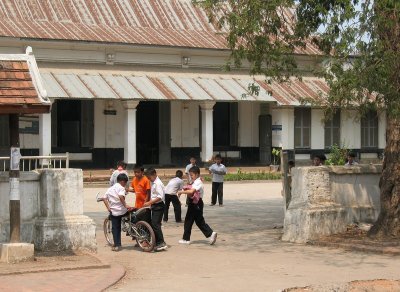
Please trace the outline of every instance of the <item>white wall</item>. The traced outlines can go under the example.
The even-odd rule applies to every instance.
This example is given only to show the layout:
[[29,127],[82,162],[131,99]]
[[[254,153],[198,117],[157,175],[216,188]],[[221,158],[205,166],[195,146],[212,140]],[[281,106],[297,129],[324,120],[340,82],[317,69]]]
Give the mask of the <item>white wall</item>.
[[340,141],[345,146],[350,149],[361,149],[361,125],[359,119],[356,118],[357,114],[356,110],[351,110],[347,111],[341,110],[341,137]]
[[324,149],[325,145],[324,144],[324,124],[323,120],[324,116],[324,113],[322,109],[312,109],[311,112],[311,148],[314,149]]
[[[283,144],[282,139],[282,110],[277,108],[272,108],[270,111],[272,118],[272,129],[273,127],[272,136],[272,147],[282,147]],[[280,126],[280,131],[279,129]]]
[[191,101],[186,102],[176,101],[171,101],[171,147],[179,148],[184,147],[199,147],[199,103]]
[[290,150],[294,149],[294,108],[284,108],[280,109],[281,113],[282,131],[282,148]]
[[244,101],[238,103],[238,112],[239,126],[238,133],[239,131],[238,146],[241,147],[259,147],[259,130],[258,121],[260,113],[260,104],[257,102],[248,102]]
[[378,146],[380,149],[384,149],[386,146],[386,128],[387,124],[386,117],[386,112],[382,112],[379,116],[378,125]]
[[99,100],[94,100],[94,148],[124,148],[124,128],[125,110],[122,105],[121,101],[113,101],[114,110],[118,111],[116,115],[104,115],[103,111],[106,109],[106,105],[107,101]]
[[20,134],[20,148],[23,149],[39,149],[39,135],[37,134]]

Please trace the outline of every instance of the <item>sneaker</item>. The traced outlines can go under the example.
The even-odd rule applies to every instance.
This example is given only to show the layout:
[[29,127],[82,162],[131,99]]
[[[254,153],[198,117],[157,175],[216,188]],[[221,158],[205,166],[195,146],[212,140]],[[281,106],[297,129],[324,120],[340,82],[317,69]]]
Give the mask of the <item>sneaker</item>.
[[223,207],[223,204],[219,204],[219,207]]
[[212,245],[216,242],[217,236],[217,232],[213,232],[211,236],[208,238],[209,240],[210,245]]
[[111,249],[112,251],[119,252],[121,250],[121,246],[113,246]]
[[163,243],[162,243],[157,246],[156,246],[155,250],[158,251],[166,250],[168,247],[164,241]]
[[183,239],[182,239],[177,242],[180,244],[184,244],[189,245],[190,243],[191,242]]

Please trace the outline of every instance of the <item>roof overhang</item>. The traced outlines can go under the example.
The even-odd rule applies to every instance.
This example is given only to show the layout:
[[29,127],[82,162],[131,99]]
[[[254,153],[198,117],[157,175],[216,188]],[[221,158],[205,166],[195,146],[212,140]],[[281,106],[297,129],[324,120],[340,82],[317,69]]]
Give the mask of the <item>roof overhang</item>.
[[50,112],[51,107],[51,103],[47,96],[47,93],[43,86],[37,65],[31,49],[32,48],[28,47],[25,54],[0,54],[0,114],[22,114],[45,113]]

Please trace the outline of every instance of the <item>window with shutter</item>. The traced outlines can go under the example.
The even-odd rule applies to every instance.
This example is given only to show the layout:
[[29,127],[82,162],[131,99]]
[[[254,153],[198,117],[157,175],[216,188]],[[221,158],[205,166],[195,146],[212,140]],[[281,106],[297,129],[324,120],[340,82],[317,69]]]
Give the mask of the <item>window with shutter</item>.
[[377,148],[378,146],[378,119],[377,112],[372,110],[371,109],[366,115],[361,118],[361,147],[364,148]]
[[311,142],[311,109],[309,108],[295,108],[294,111],[295,118],[294,121],[294,144],[295,148],[310,148]]
[[325,128],[324,126],[325,134],[325,148],[329,148],[333,146],[334,145],[339,145],[340,147],[340,111],[336,111],[333,117],[325,122]]

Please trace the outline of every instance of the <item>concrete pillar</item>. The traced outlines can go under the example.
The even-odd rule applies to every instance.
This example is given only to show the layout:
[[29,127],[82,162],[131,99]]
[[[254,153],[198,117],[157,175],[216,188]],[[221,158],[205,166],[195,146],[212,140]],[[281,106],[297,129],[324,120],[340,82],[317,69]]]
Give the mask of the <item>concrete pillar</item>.
[[[48,156],[52,153],[51,146],[51,117],[51,113],[48,113],[44,114],[40,114],[39,117],[39,155],[42,156]],[[48,165],[50,161],[46,160],[44,160],[40,162],[44,165]]]
[[324,118],[324,113],[322,109],[311,109],[311,149],[324,149],[325,147],[324,135],[325,133],[323,118]]
[[123,104],[126,113],[125,118],[124,151],[124,160],[128,165],[128,167],[136,163],[136,135],[136,115],[137,107],[140,101],[124,101]]
[[202,116],[202,131],[201,136],[202,134],[201,157],[202,161],[205,162],[211,160],[213,155],[213,108],[216,102],[208,101],[209,102],[204,102],[200,104]]

